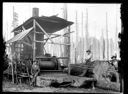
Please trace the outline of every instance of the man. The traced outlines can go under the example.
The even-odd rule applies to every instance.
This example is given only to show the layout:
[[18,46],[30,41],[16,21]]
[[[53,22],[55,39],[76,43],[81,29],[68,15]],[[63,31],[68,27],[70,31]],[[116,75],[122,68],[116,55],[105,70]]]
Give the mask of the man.
[[117,71],[118,67],[117,55],[115,55],[111,57],[112,61],[112,65],[114,66]]
[[[85,60],[85,64],[88,65],[92,62],[92,54],[90,50],[88,50],[87,49],[86,54],[87,52]],[[87,70],[86,69],[82,71],[84,72],[80,75],[78,76],[84,76],[86,74]]]
[[35,87],[36,82],[35,84],[36,78],[37,77],[39,72],[40,72],[39,63],[38,61],[33,61],[31,73],[32,75],[31,79],[32,77],[32,80],[30,84],[30,85],[34,85]]
[[54,63],[56,67],[55,70],[61,70],[61,66],[59,61],[56,56],[52,56],[52,60]]
[[87,64],[91,62],[92,62],[92,54],[90,50],[87,50],[86,53],[85,63]]

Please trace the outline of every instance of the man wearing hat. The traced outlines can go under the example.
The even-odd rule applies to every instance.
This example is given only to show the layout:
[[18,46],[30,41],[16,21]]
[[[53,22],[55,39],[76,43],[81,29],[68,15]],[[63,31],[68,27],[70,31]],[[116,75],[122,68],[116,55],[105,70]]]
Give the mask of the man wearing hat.
[[[86,51],[85,64],[87,65],[92,62],[92,54],[90,50],[88,50]],[[86,72],[86,70],[85,70],[82,72],[83,73],[78,76],[84,76]]]
[[111,61],[113,66],[114,66],[117,71],[118,65],[117,55],[116,54],[111,57],[112,61]]
[[90,62],[92,62],[92,55],[91,50],[87,50],[86,52],[85,63],[88,64]]
[[35,87],[36,82],[35,84],[36,78],[37,76],[40,71],[39,64],[39,62],[35,60],[36,61],[33,61],[31,72],[32,75],[31,76],[32,80],[30,84],[30,85],[34,85]]

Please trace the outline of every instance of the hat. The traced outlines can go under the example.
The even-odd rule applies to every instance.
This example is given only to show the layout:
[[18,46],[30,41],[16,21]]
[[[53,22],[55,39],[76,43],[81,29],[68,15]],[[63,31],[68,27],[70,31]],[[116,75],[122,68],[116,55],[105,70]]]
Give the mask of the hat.
[[115,57],[115,60],[117,56],[112,56],[111,59],[114,59]]
[[92,52],[89,50],[85,51],[88,52]]

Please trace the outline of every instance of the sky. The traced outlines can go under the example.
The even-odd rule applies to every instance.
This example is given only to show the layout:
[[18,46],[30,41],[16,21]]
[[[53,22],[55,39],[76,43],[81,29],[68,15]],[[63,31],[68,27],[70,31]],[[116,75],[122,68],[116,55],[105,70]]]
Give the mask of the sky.
[[[109,12],[107,13],[108,17],[108,22],[109,26],[108,30],[109,32],[109,36],[111,39],[114,35],[115,31],[115,26],[116,16],[118,19],[117,18],[118,23],[117,28],[118,26],[118,32],[122,31],[121,30],[120,10],[120,4],[86,4],[80,3],[82,4],[72,3],[68,4],[68,9],[69,13],[67,14],[69,15],[68,18],[69,21],[74,21],[73,14],[74,16],[74,11],[78,10],[78,15],[80,15],[81,11],[87,10],[85,9],[88,8],[88,12],[89,30],[90,36],[93,36],[99,38],[100,35],[101,37],[101,29],[104,30],[105,30],[106,24],[104,23],[106,19],[105,16],[106,16],[106,12]],[[39,8],[39,16],[45,15],[43,16],[49,16],[58,14],[59,17],[62,17],[62,13],[63,11],[62,6],[63,8],[63,3],[3,3],[3,38],[4,36],[6,41],[13,37],[13,33],[10,32],[13,30],[12,24],[13,16],[13,5],[14,7],[14,11],[18,13],[18,20],[19,25],[23,23],[25,21],[32,16],[32,8],[36,7]],[[74,27],[72,30],[76,31],[75,30]],[[81,33],[79,33],[79,36],[81,36]],[[95,29],[95,33],[94,31]],[[102,28],[99,28],[100,27]]]
[[[67,3],[68,12],[68,16],[67,20],[75,23],[72,25],[71,26],[71,31],[75,31],[75,32],[71,34],[71,41],[72,43],[76,43],[75,45],[77,44],[76,41],[77,43],[76,38],[78,41],[80,38],[81,37],[85,37],[86,35],[86,27],[85,29],[86,21],[86,13],[88,10],[88,32],[90,37],[93,37],[99,40],[101,39],[102,33],[103,31],[103,37],[106,38],[106,33],[105,35],[106,29],[106,16],[107,14],[108,31],[108,35],[109,39],[113,39],[114,41],[114,45],[118,43],[116,39],[115,41],[115,33],[118,32],[118,33],[121,32],[121,28],[120,9],[120,5],[122,5],[118,3],[118,4],[115,3],[107,4],[83,3]],[[13,7],[14,5],[14,10],[18,15],[18,25],[20,25],[32,16],[32,8],[37,7],[35,8],[39,8],[39,16],[50,16],[58,14],[58,18],[59,17],[63,18],[63,9],[64,3],[17,3],[5,2],[7,3],[3,3],[3,37],[5,38],[5,42],[6,41],[10,39],[14,36],[12,32],[11,32],[13,29],[12,25],[13,17]],[[76,10],[77,12],[77,17],[78,15],[77,22],[78,26],[76,30]],[[57,33],[59,33],[63,34],[65,32],[61,32],[61,31]],[[78,31],[78,39],[76,37]],[[83,14],[83,21],[82,20],[82,12]],[[75,54],[75,52],[71,52],[73,53],[74,56]],[[81,24],[81,23],[83,22],[83,27]],[[61,41],[64,39],[60,39],[59,41]],[[57,48],[53,46],[52,46],[52,48]],[[51,48],[48,50],[52,51]],[[117,26],[117,31],[116,28],[116,24]],[[56,38],[57,42],[58,40]],[[73,45],[72,45],[72,46],[76,47]],[[84,32],[81,31],[83,30]],[[56,51],[55,52],[56,54]]]

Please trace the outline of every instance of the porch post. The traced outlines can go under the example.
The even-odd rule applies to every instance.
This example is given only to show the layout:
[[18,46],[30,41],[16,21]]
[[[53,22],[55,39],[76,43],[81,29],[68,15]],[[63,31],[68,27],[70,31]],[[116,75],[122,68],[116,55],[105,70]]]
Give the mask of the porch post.
[[36,50],[36,40],[35,42],[36,38],[36,34],[35,36],[36,32],[35,21],[35,20],[34,18],[33,23],[34,33],[33,46],[33,62],[35,60]]
[[[68,44],[70,44],[70,45],[66,45],[68,46],[68,58],[69,56],[68,61],[68,67],[69,71],[68,72],[70,76],[70,65],[71,61],[70,54],[70,46],[71,48],[70,37],[70,33],[69,34],[68,40]],[[69,31],[70,32],[70,25],[68,28],[68,33]]]
[[[13,63],[14,61],[13,60],[14,56],[13,55],[11,62],[11,67],[12,71],[11,69],[12,73],[12,83],[14,83],[14,70]],[[10,42],[9,45],[10,47]]]

